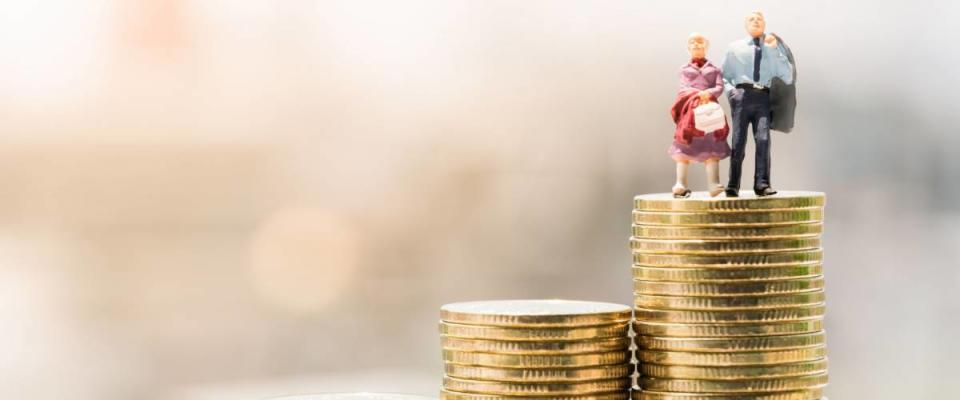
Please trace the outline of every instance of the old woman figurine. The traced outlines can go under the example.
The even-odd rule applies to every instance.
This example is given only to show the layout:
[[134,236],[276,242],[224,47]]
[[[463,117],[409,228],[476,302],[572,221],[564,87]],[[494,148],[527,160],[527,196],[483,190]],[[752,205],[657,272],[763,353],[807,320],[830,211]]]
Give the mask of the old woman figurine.
[[680,76],[680,87],[677,98],[671,109],[671,115],[676,125],[673,143],[667,153],[676,161],[676,183],[671,190],[675,197],[689,197],[691,192],[687,185],[687,175],[690,162],[703,162],[706,168],[709,194],[714,197],[723,192],[724,188],[719,182],[719,160],[726,158],[732,153],[726,139],[729,129],[724,118],[722,128],[707,133],[697,129],[694,120],[694,109],[699,105],[717,101],[724,89],[721,69],[705,59],[709,41],[700,33],[693,33],[688,37],[687,44],[690,61],[681,67]]

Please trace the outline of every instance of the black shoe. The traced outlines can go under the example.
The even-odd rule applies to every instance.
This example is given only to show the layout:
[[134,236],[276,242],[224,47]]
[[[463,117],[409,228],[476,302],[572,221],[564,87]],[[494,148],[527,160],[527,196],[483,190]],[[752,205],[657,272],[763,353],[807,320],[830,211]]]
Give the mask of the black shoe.
[[736,189],[727,188],[725,191],[726,197],[739,197],[738,192],[738,190]]
[[757,189],[753,189],[756,195],[761,197],[766,196],[777,194],[777,191],[768,186],[766,187],[761,188]]

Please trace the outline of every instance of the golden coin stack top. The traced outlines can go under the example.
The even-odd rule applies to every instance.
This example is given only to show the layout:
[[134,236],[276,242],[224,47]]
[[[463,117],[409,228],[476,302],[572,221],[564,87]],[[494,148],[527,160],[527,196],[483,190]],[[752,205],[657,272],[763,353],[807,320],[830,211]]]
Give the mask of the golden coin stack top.
[[441,398],[450,400],[537,399],[601,400],[624,400],[629,397],[630,377],[633,372],[628,333],[632,312],[630,306],[608,303],[559,300],[504,300],[455,303],[441,307],[440,329],[445,373]]
[[294,395],[271,398],[266,400],[435,400],[436,398],[424,396],[406,394],[388,393],[357,392],[355,393],[328,393],[309,395]]
[[822,391],[827,382],[827,362],[823,322],[825,299],[820,238],[823,228],[824,194],[815,192],[782,192],[770,197],[711,198],[700,192],[687,199],[674,199],[670,193],[636,196],[630,245],[633,253],[634,296],[639,367],[638,390],[633,393],[633,399],[652,400],[805,400],[822,399]]

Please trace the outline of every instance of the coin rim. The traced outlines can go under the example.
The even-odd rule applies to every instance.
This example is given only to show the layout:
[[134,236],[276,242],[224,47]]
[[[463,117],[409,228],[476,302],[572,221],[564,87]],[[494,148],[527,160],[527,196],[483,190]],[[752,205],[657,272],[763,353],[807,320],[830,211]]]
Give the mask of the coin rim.
[[[668,385],[672,384],[681,385],[676,387],[662,386],[650,390],[672,392],[703,393],[722,393],[741,394],[774,392],[814,388],[824,388],[828,382],[828,373],[824,372],[817,374],[791,377],[732,380],[677,379],[663,378],[639,377],[638,384],[642,389],[646,389],[651,381],[661,381]],[[765,387],[755,390],[741,388],[748,385],[768,384],[775,381],[777,387]],[[791,383],[796,384],[801,382],[811,385],[802,387],[782,387]],[[703,388],[696,387],[699,383]]]
[[[630,268],[634,280],[651,281],[696,282],[713,283],[732,282],[763,281],[808,278],[823,275],[823,263],[815,264],[787,265],[782,266],[758,267],[700,268],[656,267],[641,265],[635,265]],[[803,275],[789,275],[770,277],[763,276],[756,278],[715,278],[710,275],[717,275],[728,274],[732,271],[738,271],[743,274],[755,273],[759,275],[765,274],[770,275],[771,271],[797,271],[802,269],[813,271]],[[649,274],[654,276],[643,276]],[[705,275],[705,277],[696,275]]]
[[629,241],[630,248],[633,253],[650,254],[702,255],[718,255],[772,253],[822,248],[822,242],[819,237],[783,238],[752,240],[695,239],[652,239],[631,237]]
[[[820,330],[815,332],[787,335],[779,335],[727,338],[688,338],[664,337],[649,335],[636,335],[636,344],[640,349],[649,350],[714,353],[721,352],[752,352],[795,349],[820,346],[826,344],[826,330]],[[792,341],[799,341],[805,344],[784,344]],[[760,345],[748,343],[752,342],[761,342]],[[651,343],[657,346],[651,348]]]
[[[499,395],[470,393],[453,391],[441,388],[440,399],[461,400],[543,400],[548,399],[543,396],[519,396]],[[582,395],[562,395],[550,396],[549,399],[554,400],[625,400],[630,399],[630,393],[626,389],[625,391],[600,394]]]
[[[825,345],[796,349],[761,351],[753,352],[721,353],[707,353],[649,350],[637,349],[636,358],[642,363],[646,362],[667,365],[718,366],[763,365],[781,364],[807,361],[827,357]],[[665,354],[664,358],[654,361],[647,361],[645,354],[658,353]],[[794,358],[777,358],[789,354]]]
[[[780,294],[814,292],[824,288],[825,284],[823,274],[815,277],[760,281],[732,282],[686,282],[664,281],[633,280],[633,295],[695,296],[700,297],[726,297],[750,295]],[[754,287],[748,291],[733,291],[742,290],[748,287]],[[650,290],[657,285],[659,285],[658,291]],[[778,285],[783,287],[778,290],[774,290]],[[641,284],[648,287],[641,289]]]
[[470,303],[481,303],[485,301],[475,301],[451,303],[441,306],[441,320],[448,322],[466,325],[476,325],[514,327],[557,327],[590,326],[604,325],[629,321],[631,316],[631,306],[615,303],[559,299],[553,300],[520,299],[522,300],[496,300],[486,301],[490,303],[521,302],[541,302],[545,305],[559,303],[578,303],[614,306],[622,309],[618,311],[606,312],[589,312],[570,314],[546,314],[538,315],[528,314],[524,315],[508,314],[479,313],[451,310],[452,307]]
[[[592,340],[570,341],[515,341],[480,339],[472,339],[441,335],[441,349],[463,352],[494,353],[503,354],[552,355],[598,353],[622,350],[627,350],[631,342],[628,336],[604,338]],[[552,349],[537,349],[538,346],[559,346],[579,348],[584,348],[584,350]],[[522,347],[532,347],[526,350]],[[589,347],[595,345],[599,347]]]
[[823,236],[824,222],[811,222],[786,225],[765,226],[757,227],[743,226],[731,227],[701,227],[657,225],[632,224],[631,233],[633,237],[664,239],[766,239],[813,237]]
[[[699,324],[667,323],[634,321],[633,328],[637,334],[641,334],[665,337],[747,337],[762,336],[785,335],[812,332],[823,330],[823,319],[812,319],[808,320],[768,323],[746,324]],[[779,332],[775,331],[771,332],[771,328],[792,326],[792,330]],[[651,327],[659,327],[656,331],[651,332]],[[762,333],[755,333],[754,330],[766,330]],[[805,330],[795,330],[802,325]],[[739,332],[752,331],[746,334]],[[645,330],[644,325],[648,326]]]
[[[618,364],[571,368],[506,368],[445,363],[444,368],[444,375],[457,378],[475,380],[509,382],[520,383],[553,383],[576,382],[628,378],[634,373],[631,364]],[[558,371],[559,376],[548,376],[540,374],[539,371]],[[532,372],[534,376],[521,376]]]
[[[555,395],[598,394],[609,393],[629,390],[631,385],[630,378],[622,378],[566,383],[525,383],[473,380],[452,377],[444,375],[442,388],[459,392],[504,395],[515,395],[546,396]],[[601,383],[607,384],[621,384],[623,389],[609,389],[605,388],[593,390],[586,388]],[[461,386],[459,390],[449,387],[450,382],[459,382]],[[517,390],[507,389],[511,387],[528,387],[534,390]],[[478,387],[477,389],[463,389],[470,385]],[[493,389],[499,386],[504,386],[503,390]],[[564,386],[568,389],[558,389]]]
[[[780,308],[789,308],[824,303],[826,299],[825,290],[798,293],[720,297],[714,296],[674,296],[652,295],[643,294],[634,296],[634,307],[648,309],[681,310],[754,310]],[[786,303],[755,305],[760,303],[732,306],[727,305],[719,306],[694,306],[694,302],[715,303],[729,303],[742,302],[746,299],[753,300],[778,298],[782,299],[791,297],[808,299],[801,303]],[[657,303],[641,303],[642,299],[655,299]]]
[[[823,263],[823,248],[809,250],[788,251],[772,253],[705,255],[682,255],[647,253],[632,253],[633,265],[639,265],[659,267],[720,268],[753,267],[759,267]],[[766,262],[770,259],[787,259],[786,261]],[[764,258],[764,262],[749,261]],[[650,261],[660,259],[656,264]],[[692,260],[699,261],[695,263],[688,262]],[[702,262],[708,260],[712,261],[708,263]]]
[[823,396],[823,388],[801,390],[741,395],[742,394],[681,394],[668,392],[648,391],[634,390],[631,394],[632,400],[826,400]]
[[[738,366],[702,366],[668,365],[649,363],[640,363],[637,368],[640,376],[683,379],[728,380],[787,377],[800,376],[828,371],[828,356],[812,361],[803,361],[799,362],[756,366],[752,365]],[[803,369],[798,366],[809,365],[812,369],[798,373],[790,372],[779,372],[770,375],[771,371],[784,370],[788,371],[792,368]],[[753,374],[739,371],[759,371],[761,374]],[[651,371],[651,369],[661,369],[664,371]],[[763,375],[766,371],[767,375]]]
[[777,210],[760,212],[730,213],[667,212],[633,211],[632,216],[632,224],[656,226],[709,227],[762,227],[792,225],[804,223],[824,222],[823,208],[807,208],[805,209]]
[[597,353],[569,354],[563,355],[509,354],[466,352],[460,352],[452,350],[441,349],[441,357],[444,363],[451,364],[505,368],[516,368],[520,369],[531,368],[543,369],[560,368],[571,368],[606,365],[620,365],[629,363],[632,355],[628,350]]
[[[773,322],[799,321],[813,319],[822,319],[826,312],[826,303],[821,303],[809,306],[774,308],[731,310],[688,310],[636,309],[637,320],[676,323],[713,324],[717,323],[734,324],[751,324]],[[769,315],[777,316],[770,320]]]
[[[441,335],[466,339],[509,341],[518,341],[522,342],[529,341],[580,341],[607,338],[617,338],[625,336],[629,330],[630,321],[606,325],[582,326],[566,328],[556,327],[533,328],[529,327],[508,327],[475,325],[457,324],[439,320],[439,328]],[[489,333],[480,336],[463,334],[457,330],[485,331]]]

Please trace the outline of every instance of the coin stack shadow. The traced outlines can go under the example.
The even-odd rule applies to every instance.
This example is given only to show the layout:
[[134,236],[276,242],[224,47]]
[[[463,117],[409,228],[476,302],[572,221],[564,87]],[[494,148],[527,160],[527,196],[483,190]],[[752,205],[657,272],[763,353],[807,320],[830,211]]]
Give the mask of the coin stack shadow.
[[627,335],[631,318],[631,307],[618,304],[556,300],[508,300],[500,301],[455,303],[442,306],[440,328],[445,373],[441,399],[462,400],[517,399],[534,397],[544,399],[595,400],[625,400],[629,398],[630,378],[634,371],[631,365],[630,340]]
[[707,400],[726,399],[805,400],[820,399],[828,378],[823,316],[825,311],[820,237],[823,225],[824,194],[814,192],[783,192],[773,197],[710,198],[701,193],[689,199],[674,199],[668,193],[636,196],[632,237],[635,319],[640,390],[633,393],[634,400]]

